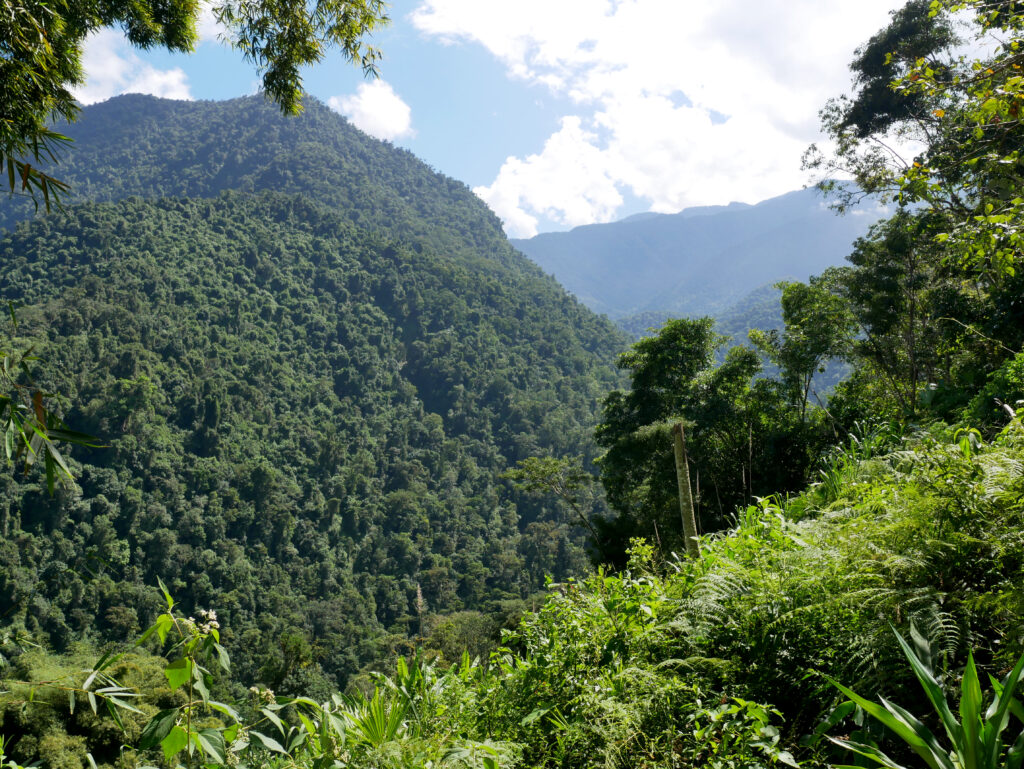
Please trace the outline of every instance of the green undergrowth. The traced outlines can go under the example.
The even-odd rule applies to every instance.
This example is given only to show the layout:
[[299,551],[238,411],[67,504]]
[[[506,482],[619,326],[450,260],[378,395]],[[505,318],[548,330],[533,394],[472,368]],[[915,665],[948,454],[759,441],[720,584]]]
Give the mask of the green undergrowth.
[[[890,626],[907,632],[912,624],[930,645],[936,674],[952,693],[971,653],[981,672],[1002,677],[1022,652],[1021,621],[1024,609],[1024,431],[1018,419],[988,443],[977,432],[937,426],[900,439],[866,432],[824,463],[819,481],[803,494],[787,500],[767,499],[741,512],[731,530],[702,539],[702,559],[689,562],[635,541],[628,568],[616,574],[600,572],[584,580],[548,584],[548,600],[503,637],[503,645],[487,658],[452,666],[422,658],[374,681],[372,686],[304,713],[294,700],[274,699],[282,723],[279,734],[265,724],[275,749],[250,737],[233,760],[255,766],[745,767],[827,763],[841,757],[820,736],[853,728],[827,716],[843,701],[829,677],[870,698],[884,696],[915,713],[929,710]],[[251,707],[236,703],[241,725],[232,732],[229,718],[195,708],[236,741],[245,738]],[[328,711],[341,720],[330,740],[314,737]],[[151,750],[141,755],[160,767],[161,753]],[[118,757],[95,755],[114,766]]]

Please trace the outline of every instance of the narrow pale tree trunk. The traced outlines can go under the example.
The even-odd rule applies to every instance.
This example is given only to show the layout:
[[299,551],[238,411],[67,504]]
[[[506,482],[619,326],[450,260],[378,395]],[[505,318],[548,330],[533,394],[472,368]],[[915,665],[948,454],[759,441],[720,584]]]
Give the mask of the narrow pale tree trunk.
[[673,428],[674,447],[681,519],[686,548],[687,556],[696,559],[700,558],[698,538],[693,499],[691,489],[685,440],[682,422],[678,422]]

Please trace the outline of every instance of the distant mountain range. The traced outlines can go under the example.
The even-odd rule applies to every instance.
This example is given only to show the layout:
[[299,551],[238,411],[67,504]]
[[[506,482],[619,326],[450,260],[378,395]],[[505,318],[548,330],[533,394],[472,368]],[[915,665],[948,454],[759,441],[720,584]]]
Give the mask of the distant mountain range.
[[753,205],[740,203],[686,209],[676,214],[639,214],[614,223],[581,226],[565,233],[545,233],[530,239],[512,240],[513,245],[553,276],[590,308],[607,315],[625,328],[670,316],[722,315],[745,303],[746,295],[782,279],[805,279],[843,261],[854,241],[885,213],[872,203],[844,217],[833,213],[815,188],[788,193]]

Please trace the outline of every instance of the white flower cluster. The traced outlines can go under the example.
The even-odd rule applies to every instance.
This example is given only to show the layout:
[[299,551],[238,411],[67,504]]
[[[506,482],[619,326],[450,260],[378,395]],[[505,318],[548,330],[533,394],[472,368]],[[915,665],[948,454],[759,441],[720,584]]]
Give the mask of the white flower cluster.
[[198,609],[199,621],[192,617],[187,618],[189,623],[202,634],[209,634],[212,629],[220,629],[220,627],[215,610],[206,610]]
[[253,685],[249,687],[250,697],[257,702],[262,702],[268,704],[276,704],[276,696],[271,689]]

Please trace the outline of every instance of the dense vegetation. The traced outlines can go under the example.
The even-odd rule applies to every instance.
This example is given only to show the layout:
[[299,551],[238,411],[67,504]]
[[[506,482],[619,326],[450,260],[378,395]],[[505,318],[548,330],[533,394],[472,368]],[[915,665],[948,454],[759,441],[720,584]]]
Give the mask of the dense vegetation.
[[[634,545],[627,569],[549,586],[550,597],[489,658],[451,666],[415,660],[391,678],[379,679],[376,696],[316,704],[271,697],[261,690],[237,698],[235,715],[206,716],[203,728],[228,728],[236,721],[275,740],[269,749],[261,737],[234,744],[254,765],[321,766],[338,757],[342,766],[485,766],[488,759],[502,766],[765,766],[793,760],[784,747],[813,766],[845,757],[821,739],[831,707],[843,701],[826,676],[892,699],[916,714],[927,708],[884,618],[905,627],[912,623],[931,643],[934,672],[946,685],[956,682],[966,649],[973,646],[978,664],[992,672],[1006,671],[1024,649],[1018,625],[1024,606],[1024,473],[1024,429],[1018,419],[990,444],[939,429],[907,439],[880,432],[864,433],[832,456],[827,474],[807,493],[787,501],[769,500],[740,512],[735,528],[705,540],[701,561],[664,560],[652,546]],[[67,716],[66,692],[41,687],[37,712],[48,712],[71,737],[43,722],[27,722],[16,706],[8,706],[4,722],[24,731],[26,745],[42,746],[83,765],[86,751],[113,760],[122,737],[113,725],[103,729],[84,701],[72,717]],[[136,652],[106,669],[116,680],[143,688],[142,714],[123,713],[131,745],[151,715],[186,702],[170,691],[161,660]],[[26,680],[56,680],[71,688],[80,687],[85,654],[50,659],[9,642],[14,674]],[[864,723],[845,726],[863,741],[880,738]],[[284,719],[279,729],[260,708],[268,704]],[[120,759],[128,766],[140,756],[131,751]],[[793,743],[799,734],[809,737],[799,749]]]
[[[213,201],[170,200],[86,206],[24,226],[0,245],[6,267],[0,292],[19,303],[20,334],[37,340],[39,353],[66,374],[59,385],[74,406],[67,419],[108,445],[79,453],[78,484],[50,498],[32,477],[3,479],[3,613],[61,649],[84,635],[129,639],[152,614],[152,586],[160,576],[190,605],[218,605],[232,631],[227,638],[243,671],[278,685],[300,666],[318,660],[334,686],[383,652],[385,630],[403,637],[425,631],[428,611],[446,613],[526,596],[542,586],[544,575],[578,573],[586,566],[580,535],[549,500],[516,496],[498,476],[516,461],[540,452],[577,453],[587,446],[593,405],[603,389],[584,331],[594,317],[543,280],[499,278],[357,231],[330,211],[298,197],[226,195]],[[277,642],[292,633],[306,643],[304,660],[283,659]]]
[[[92,205],[21,228],[0,244],[12,269],[2,289],[25,300],[18,333],[42,340],[46,357],[68,371],[69,420],[110,437],[106,447],[77,451],[79,484],[49,499],[35,477],[6,479],[4,589],[17,598],[1,647],[8,691],[0,705],[0,731],[20,736],[14,756],[43,755],[53,766],[183,764],[301,767],[749,767],[845,763],[853,746],[867,762],[897,769],[923,759],[932,769],[1018,769],[1024,756],[1024,710],[1015,686],[1024,668],[1024,430],[1018,410],[1024,402],[1021,242],[1024,180],[1020,155],[1024,16],[1018,3],[971,1],[979,33],[1003,39],[980,63],[959,58],[951,17],[965,4],[912,1],[857,54],[854,95],[830,104],[823,117],[839,151],[833,162],[853,168],[864,191],[891,196],[901,210],[856,243],[848,266],[780,287],[783,328],[750,333],[751,346],[725,352],[710,319],[673,319],[617,359],[631,385],[605,395],[595,438],[606,452],[596,460],[613,514],[600,512],[587,482],[592,450],[586,436],[594,395],[617,384],[595,367],[604,326],[506,251],[475,253],[484,241],[425,221],[369,234],[352,227],[352,214],[283,194]],[[548,599],[490,646],[496,616],[459,610],[528,595],[548,570]],[[424,644],[383,676],[350,675],[414,632]],[[838,358],[852,371],[826,404],[811,397],[814,374]],[[902,167],[872,148],[891,135],[923,141],[923,153]],[[583,552],[566,533],[576,523],[592,532],[598,572],[573,578]],[[699,557],[682,559],[684,510],[691,497],[703,529]],[[108,639],[136,635],[150,625],[129,655],[98,648]],[[503,280],[549,298],[537,309]],[[407,242],[418,226],[434,243]],[[348,675],[347,696],[328,691]],[[778,372],[765,377],[759,352]],[[944,728],[951,748],[930,736]],[[558,312],[576,324],[550,325]]]
[[[286,118],[260,96],[220,102],[180,102],[127,94],[84,109],[76,123],[60,129],[74,140],[74,149],[58,165],[62,179],[71,186],[66,202],[117,201],[131,196],[212,198],[224,191],[302,193],[333,208],[337,214],[362,229],[383,232],[456,260],[476,261],[479,269],[507,267],[540,275],[540,271],[517,255],[502,234],[500,222],[466,185],[437,173],[410,153],[365,135],[323,105],[311,99],[300,117]],[[16,198],[0,203],[0,226],[9,228],[33,214],[32,202]]]
[[161,577],[190,605],[218,605],[230,629],[225,639],[243,675],[281,686],[289,677],[333,687],[407,637],[432,631],[431,617],[471,609],[489,614],[457,614],[437,631],[485,640],[547,574],[567,575],[586,568],[581,534],[554,500],[517,494],[499,475],[520,459],[542,452],[595,455],[590,433],[596,402],[612,380],[607,364],[619,343],[611,327],[582,308],[507,246],[493,217],[464,187],[437,175],[407,154],[373,142],[318,105],[289,122],[258,100],[192,105],[126,96],[85,111],[75,131],[78,150],[60,169],[84,198],[97,189],[114,198],[143,190],[201,197],[229,187],[303,190],[325,202],[280,193],[86,205],[21,226],[3,242],[3,297],[18,304],[15,346],[35,343],[51,384],[73,404],[67,420],[98,437],[106,447],[76,452],[78,483],[50,499],[33,476],[3,480],[3,615],[59,649],[82,637],[129,639],[153,615],[155,578]]

